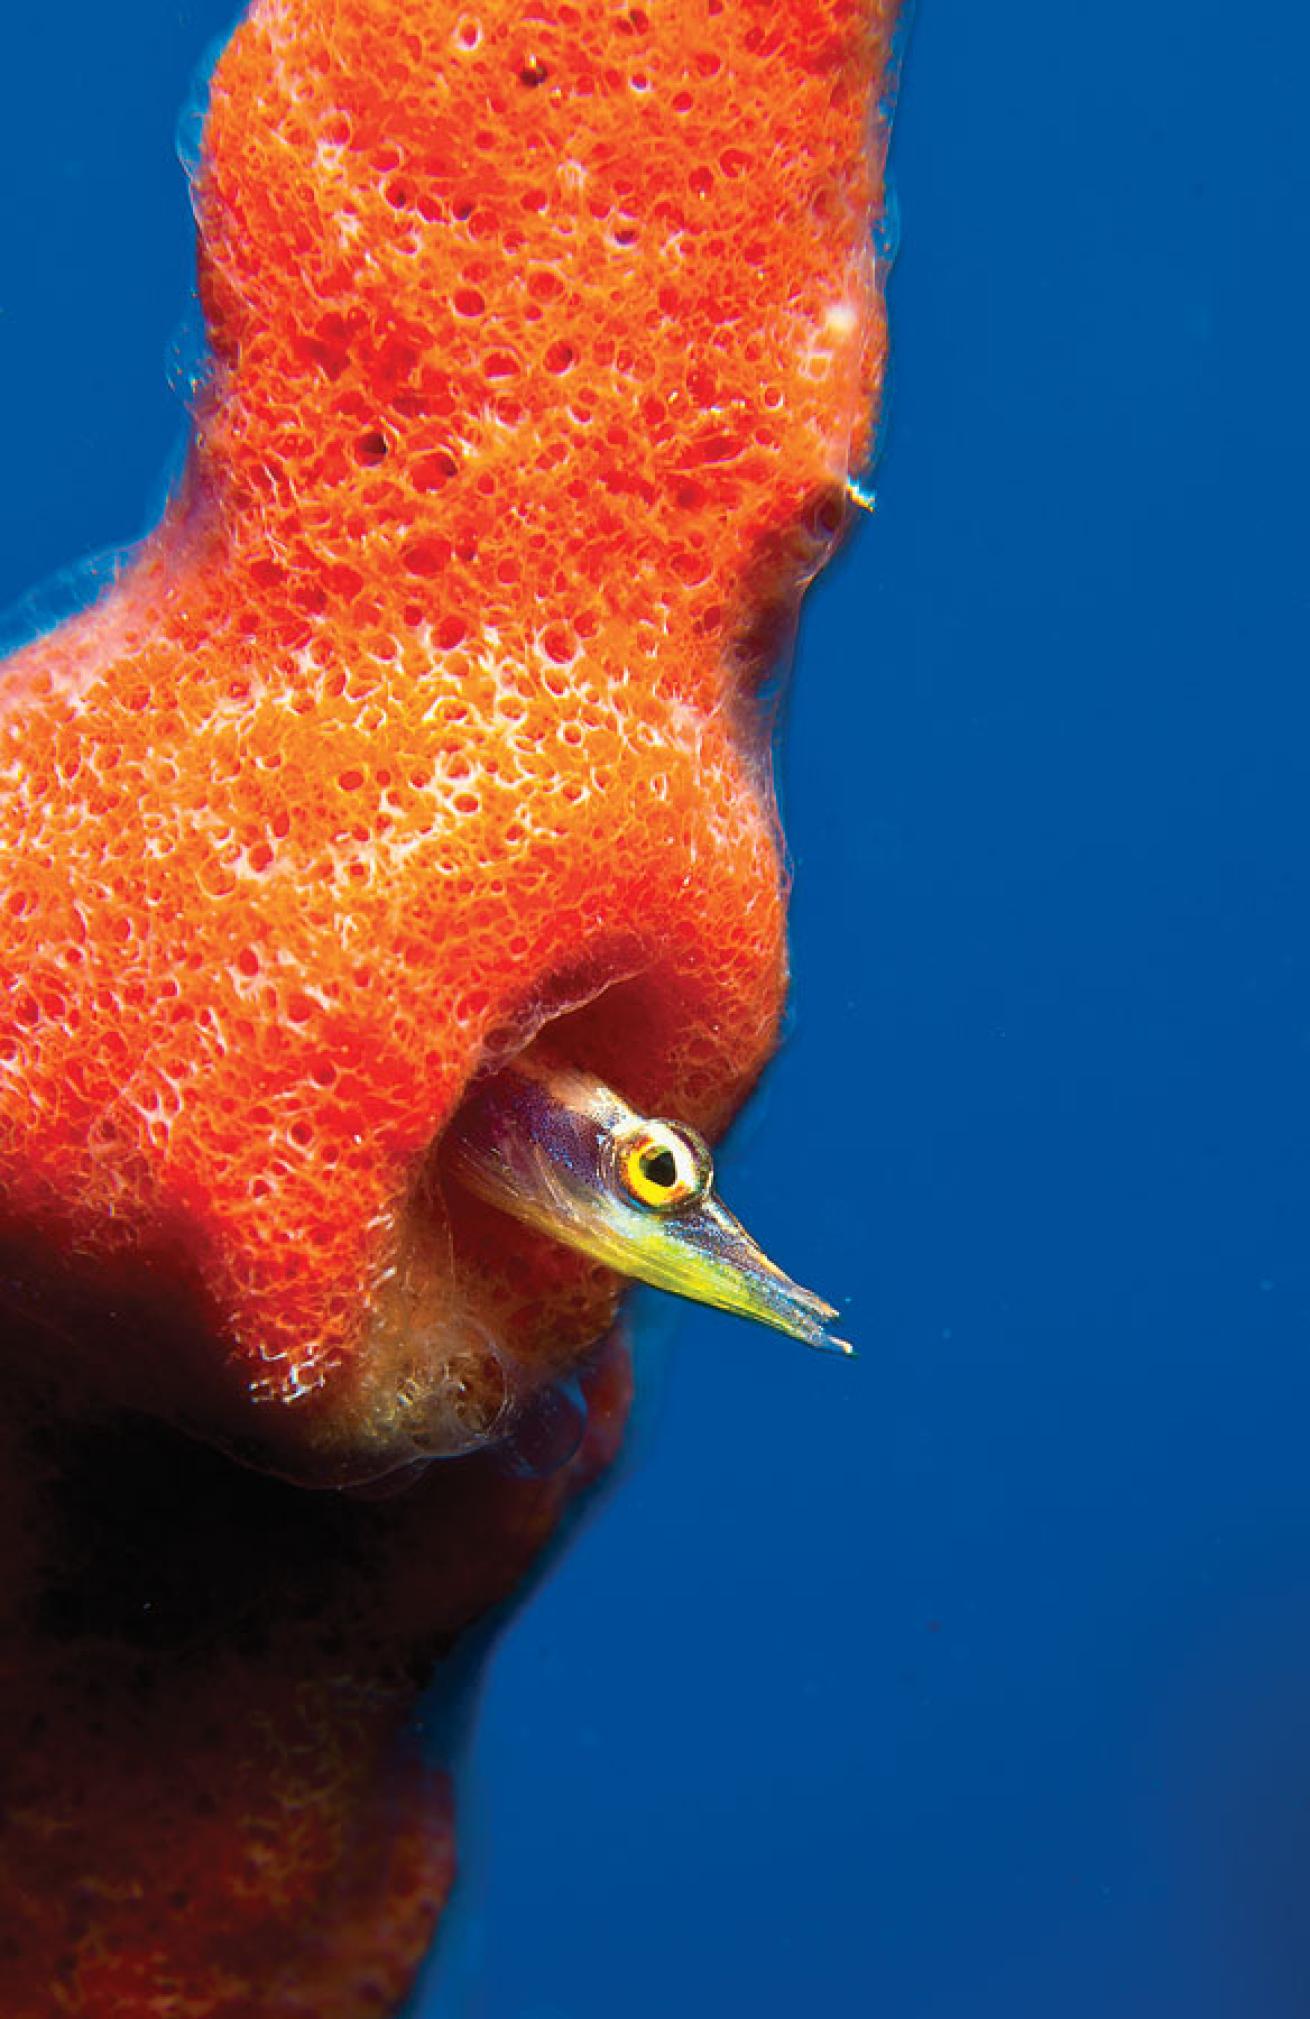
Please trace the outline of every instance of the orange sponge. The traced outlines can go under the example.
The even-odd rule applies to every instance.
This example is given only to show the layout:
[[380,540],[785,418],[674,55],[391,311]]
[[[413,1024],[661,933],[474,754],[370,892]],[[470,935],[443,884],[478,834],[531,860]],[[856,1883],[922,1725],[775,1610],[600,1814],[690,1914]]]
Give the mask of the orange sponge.
[[[447,1757],[414,1727],[418,1695],[479,1615],[505,1598],[616,1449],[629,1396],[622,1348],[588,1352],[613,1311],[615,1280],[447,1186],[439,1142],[472,1076],[552,1023],[551,1042],[650,1109],[719,1128],[771,1050],[785,982],[784,887],[760,684],[843,517],[846,474],[864,457],[884,346],[870,227],[878,208],[890,0],[331,0],[258,0],[218,67],[196,182],[201,278],[214,352],[186,477],[163,522],[98,606],[12,658],[0,679],[0,1264],[9,1382],[0,1432],[0,1782],[0,2010],[7,2019],[379,2019],[410,1989],[454,1872]],[[167,1416],[268,1470],[331,1483],[395,1473],[368,1496],[301,1492],[132,1416]],[[514,1429],[513,1442],[446,1465],[418,1465]],[[584,1363],[572,1414],[556,1377]]]
[[70,1382],[166,1412],[270,1465],[312,1477],[349,1478],[478,1444],[604,1329],[618,1286],[602,1272],[447,1196],[433,1151],[471,1075],[555,1017],[577,1058],[653,1109],[719,1128],[772,1049],[785,982],[784,886],[757,687],[842,520],[847,473],[865,457],[884,350],[871,227],[880,197],[879,89],[890,56],[891,0],[483,0],[259,0],[217,66],[196,183],[201,288],[214,354],[186,477],[163,521],[99,605],[9,661],[0,687],[3,1011],[0,1015],[0,1242],[12,1291],[43,1316]]

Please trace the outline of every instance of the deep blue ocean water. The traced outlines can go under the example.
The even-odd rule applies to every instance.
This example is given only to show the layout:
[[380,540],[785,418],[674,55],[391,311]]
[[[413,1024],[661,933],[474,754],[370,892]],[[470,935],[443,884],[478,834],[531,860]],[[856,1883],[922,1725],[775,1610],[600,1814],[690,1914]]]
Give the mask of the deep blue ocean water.
[[[496,1651],[465,1791],[479,1846],[454,2008],[482,2019],[797,2019],[1296,2019],[1310,2011],[1310,1293],[1306,1248],[1310,1035],[1307,285],[1309,15],[1282,0],[1240,25],[1212,0],[1151,0],[1121,19],[1096,10],[922,0],[907,54],[893,159],[904,237],[891,291],[895,364],[877,510],[808,602],[788,723],[783,792],[795,865],[795,1027],[765,1093],[722,1165],[725,1193],[789,1269],[842,1300],[863,1357],[846,1367],[724,1319],[687,1312],[658,1361],[638,1459]],[[232,12],[218,0],[69,1],[8,14],[0,31],[0,604],[65,562],[140,531],[180,427],[163,360],[189,285],[189,217],[171,138],[193,65]]]

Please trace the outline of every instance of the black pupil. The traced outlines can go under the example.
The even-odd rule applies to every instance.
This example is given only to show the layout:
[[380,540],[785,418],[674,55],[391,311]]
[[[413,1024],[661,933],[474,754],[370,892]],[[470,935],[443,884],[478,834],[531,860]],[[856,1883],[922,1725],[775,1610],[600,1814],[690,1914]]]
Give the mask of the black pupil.
[[664,1189],[672,1189],[677,1181],[677,1165],[673,1154],[668,1148],[656,1148],[644,1153],[641,1159],[641,1169],[646,1180],[654,1186]]

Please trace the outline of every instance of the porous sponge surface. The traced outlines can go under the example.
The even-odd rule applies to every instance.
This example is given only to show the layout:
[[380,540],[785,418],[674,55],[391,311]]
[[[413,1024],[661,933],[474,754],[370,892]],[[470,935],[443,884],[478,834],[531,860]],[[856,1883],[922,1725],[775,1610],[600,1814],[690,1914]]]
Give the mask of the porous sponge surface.
[[[664,4],[261,0],[219,61],[196,179],[201,288],[214,355],[186,481],[163,522],[101,605],[11,659],[3,674],[0,944],[8,982],[0,1038],[0,1234],[179,1302],[238,1398],[349,1411],[389,1285],[403,1274],[419,1173],[471,1073],[550,1010],[628,976],[622,1015],[592,1019],[592,1062],[652,1109],[719,1127],[772,1048],[785,980],[783,865],[749,694],[767,644],[833,537],[845,475],[866,455],[884,335],[869,231],[880,200],[876,104],[893,28],[887,0],[669,0]],[[472,1268],[453,1242],[424,1275],[425,1323],[449,1306],[529,1357],[593,1338],[609,1289],[529,1247],[505,1277],[484,1254]]]

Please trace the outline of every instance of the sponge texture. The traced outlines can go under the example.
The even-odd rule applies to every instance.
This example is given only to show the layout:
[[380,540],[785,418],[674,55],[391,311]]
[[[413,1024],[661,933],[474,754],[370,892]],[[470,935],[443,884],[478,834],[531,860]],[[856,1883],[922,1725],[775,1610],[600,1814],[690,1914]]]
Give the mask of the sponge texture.
[[12,1278],[47,1315],[76,1378],[158,1407],[283,1468],[346,1476],[476,1444],[593,1340],[612,1312],[613,1279],[448,1197],[433,1150],[473,1073],[563,1015],[571,1046],[633,1099],[717,1131],[772,1049],[785,983],[784,882],[756,689],[841,522],[846,475],[866,457],[884,350],[871,229],[881,196],[877,89],[891,50],[889,0],[581,1],[259,0],[219,61],[195,179],[201,289],[213,352],[188,472],[164,520],[99,605],[9,661],[0,688],[3,1023],[0,1032],[0,1235]]

